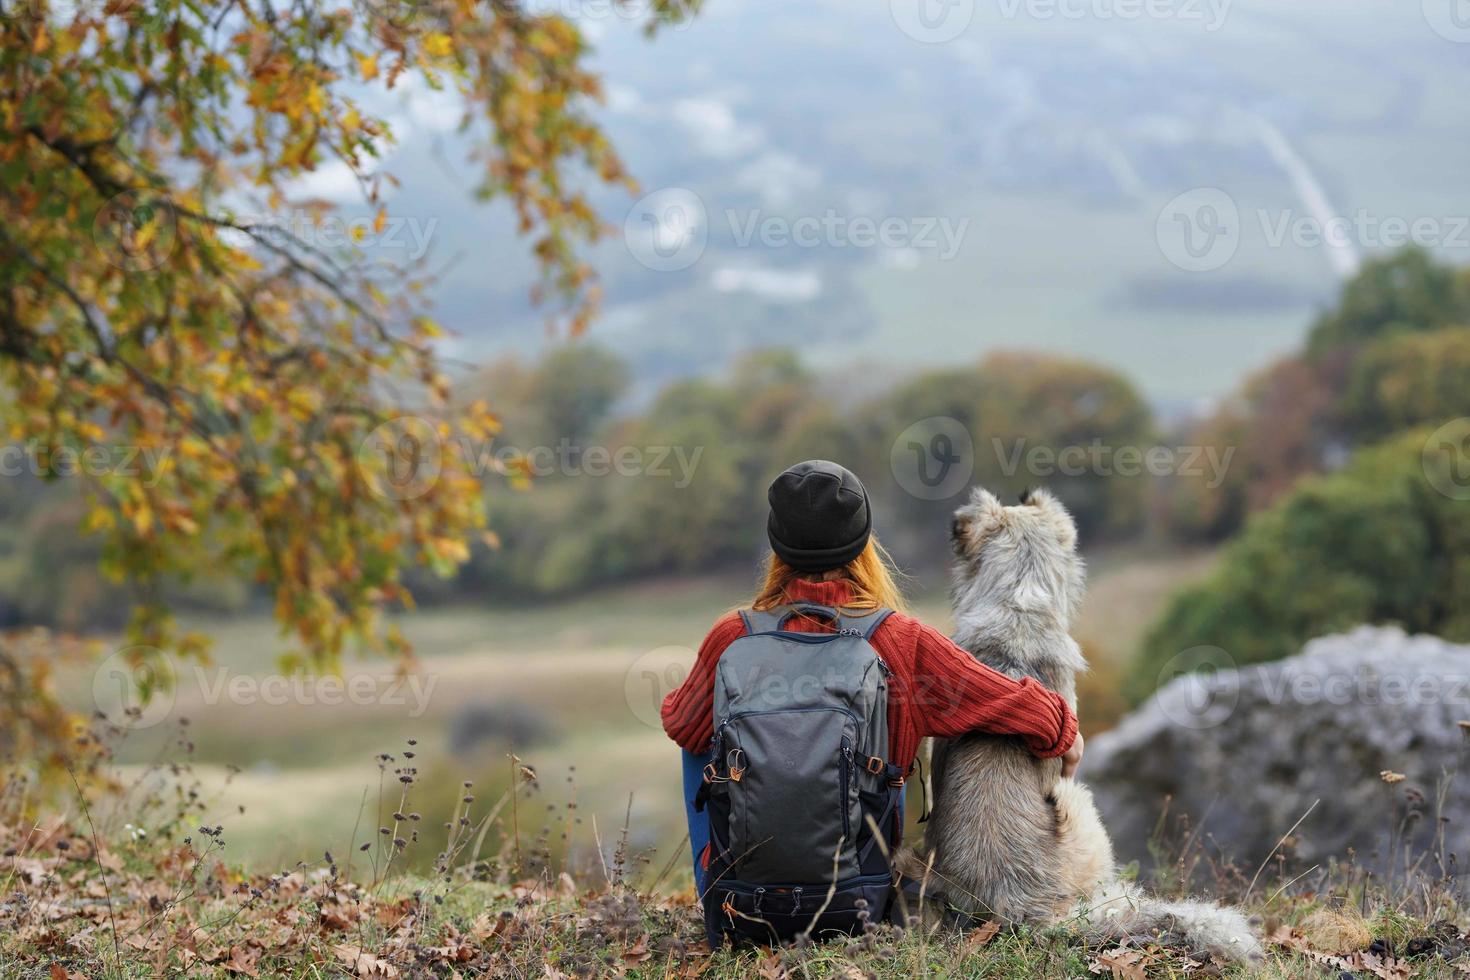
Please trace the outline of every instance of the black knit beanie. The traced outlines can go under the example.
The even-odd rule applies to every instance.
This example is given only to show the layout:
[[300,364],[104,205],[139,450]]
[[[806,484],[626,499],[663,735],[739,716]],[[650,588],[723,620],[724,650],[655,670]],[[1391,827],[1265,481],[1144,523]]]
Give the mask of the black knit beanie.
[[823,460],[810,460],[795,465],[780,474],[771,484],[768,493],[769,504],[768,537],[773,552],[794,569],[804,572],[821,572],[844,565],[860,555],[871,536],[872,522],[866,490],[855,475],[838,464]]

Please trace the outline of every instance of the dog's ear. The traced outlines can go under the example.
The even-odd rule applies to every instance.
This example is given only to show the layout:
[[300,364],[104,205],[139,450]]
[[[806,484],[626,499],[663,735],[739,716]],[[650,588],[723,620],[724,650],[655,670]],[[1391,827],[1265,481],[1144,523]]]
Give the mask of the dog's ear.
[[1074,548],[1077,540],[1077,530],[1074,520],[1063,504],[1046,488],[1035,488],[1027,491],[1024,502],[1028,505],[1036,508],[1044,515],[1062,547],[1070,550]]
[[974,487],[972,491],[967,509],[972,511],[974,518],[984,524],[999,524],[1004,516],[1004,506],[996,496],[982,487]]
[[983,540],[999,526],[1004,516],[1004,507],[994,495],[978,486],[972,490],[968,503],[955,511],[951,526],[951,544],[957,555],[963,556],[974,554]]

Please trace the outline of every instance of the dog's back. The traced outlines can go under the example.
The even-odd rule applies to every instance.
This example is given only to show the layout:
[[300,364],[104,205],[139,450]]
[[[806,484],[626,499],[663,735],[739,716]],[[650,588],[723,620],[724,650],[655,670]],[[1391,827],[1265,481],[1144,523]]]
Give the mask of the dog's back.
[[926,843],[936,854],[932,877],[945,903],[966,913],[1008,921],[1033,921],[1051,918],[1070,905],[1074,894],[1063,884],[1067,876],[1058,848],[1058,811],[1048,789],[1058,780],[1060,762],[1036,760],[1016,739],[973,735],[936,743],[934,752],[935,804],[926,829]]
[[[931,878],[947,903],[963,911],[1013,921],[1049,920],[1070,905],[1075,896],[1059,847],[1059,830],[1066,815],[1057,808],[1061,761],[1036,759],[1017,738],[975,734],[936,744],[933,762],[935,803],[926,832],[926,849],[935,854]],[[1007,508],[982,490],[957,512],[951,531],[956,563],[952,582],[957,623],[956,642],[985,665],[1015,678],[1030,677],[1074,703],[1075,673],[1086,664],[1066,629],[1071,610],[1080,599],[1084,572],[1075,552],[1075,527],[1066,511],[1046,493],[1039,493],[1020,507]]]

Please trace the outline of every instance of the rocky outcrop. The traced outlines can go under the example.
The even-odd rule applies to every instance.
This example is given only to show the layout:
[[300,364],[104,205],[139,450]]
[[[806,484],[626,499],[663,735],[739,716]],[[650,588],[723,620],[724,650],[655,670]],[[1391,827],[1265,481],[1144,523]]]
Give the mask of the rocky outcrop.
[[1214,847],[1251,871],[1311,807],[1294,836],[1295,856],[1310,864],[1354,850],[1362,862],[1381,866],[1392,841],[1402,841],[1415,851],[1437,851],[1436,824],[1442,816],[1446,850],[1470,862],[1470,771],[1458,773],[1470,753],[1470,648],[1427,636],[1407,636],[1398,628],[1362,627],[1349,633],[1313,640],[1300,654],[1282,661],[1233,669],[1224,651],[1200,647],[1180,655],[1178,667],[1185,670],[1202,664],[1218,669],[1175,677],[1115,729],[1089,740],[1082,777],[1092,788],[1121,860],[1147,859],[1147,844],[1168,798],[1170,814],[1187,814]]

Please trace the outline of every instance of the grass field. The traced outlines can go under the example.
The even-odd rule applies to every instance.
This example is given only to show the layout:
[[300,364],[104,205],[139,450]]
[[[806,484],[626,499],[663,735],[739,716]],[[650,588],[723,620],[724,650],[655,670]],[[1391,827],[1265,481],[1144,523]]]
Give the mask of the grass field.
[[1043,930],[992,923],[962,933],[930,914],[910,916],[904,929],[872,921],[855,937],[766,948],[710,949],[692,894],[661,894],[644,889],[620,861],[580,881],[542,868],[485,881],[465,866],[431,877],[339,867],[329,856],[282,875],[244,875],[217,860],[218,849],[209,841],[128,843],[94,852],[51,834],[18,834],[6,827],[0,839],[8,856],[0,861],[8,894],[20,899],[0,906],[0,974],[8,980],[232,980],[241,976],[307,980],[347,978],[579,977],[888,980],[919,977],[1028,978],[1265,978],[1376,977],[1386,980],[1463,976],[1470,961],[1456,903],[1442,895],[1364,894],[1346,880],[1326,894],[1257,896],[1247,903],[1266,946],[1265,960],[1251,967],[1180,949],[1165,936],[1137,935],[1122,944],[1065,924]]
[[[341,854],[368,837],[397,800],[392,775],[380,778],[378,753],[401,755],[412,738],[426,818],[450,811],[465,778],[483,795],[501,790],[509,779],[512,748],[542,775],[538,812],[524,815],[530,833],[551,813],[558,824],[551,843],[583,867],[599,862],[595,838],[611,839],[630,815],[635,848],[656,850],[659,862],[674,854],[683,834],[676,754],[658,726],[658,703],[681,680],[708,625],[747,591],[748,582],[738,577],[640,583],[556,604],[521,608],[436,608],[415,613],[401,621],[421,657],[414,688],[394,685],[391,666],[382,662],[349,662],[343,681],[362,683],[374,703],[324,704],[317,689],[291,690],[283,703],[267,703],[268,686],[252,699],[234,696],[229,685],[269,677],[282,644],[269,620],[254,617],[191,623],[215,636],[214,668],[180,667],[174,705],[166,720],[129,735],[120,757],[132,773],[175,752],[176,720],[187,717],[194,765],[219,821],[227,826],[230,859],[256,867],[285,866],[331,849]],[[1097,681],[1105,686],[1128,657],[1161,602],[1180,583],[1201,575],[1212,560],[1208,554],[1154,556],[1121,552],[1094,557],[1092,587],[1077,631],[1095,662]],[[939,581],[918,581],[916,614],[943,629],[949,614]],[[76,678],[72,690],[85,703],[86,685]],[[578,803],[566,829],[566,803]]]

